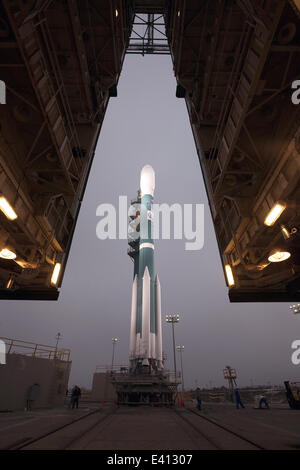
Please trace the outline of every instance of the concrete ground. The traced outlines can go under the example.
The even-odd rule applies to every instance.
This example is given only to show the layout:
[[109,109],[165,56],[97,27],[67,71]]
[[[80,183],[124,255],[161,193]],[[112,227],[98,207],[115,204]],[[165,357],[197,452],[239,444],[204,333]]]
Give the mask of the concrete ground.
[[0,450],[19,445],[37,437],[63,425],[69,423],[91,411],[88,407],[80,407],[77,411],[76,409],[72,410],[67,408],[49,409],[44,409],[28,411],[0,412]]
[[300,410],[291,410],[287,404],[274,405],[269,409],[254,409],[253,405],[245,405],[245,409],[236,409],[233,404],[204,404],[200,413],[204,416],[233,430],[243,436],[258,443],[263,447],[267,449],[300,449]]
[[[0,413],[0,449],[11,448],[21,446],[49,432],[89,413],[98,407],[98,411],[70,426],[65,427],[59,431],[27,446],[27,449],[66,449],[153,450],[233,449],[244,450],[257,449],[257,445],[266,449],[300,449],[300,411],[291,410],[285,405],[275,406],[268,410],[257,410],[249,405],[244,409],[236,410],[232,404],[203,404],[200,417],[184,408],[178,408],[176,413],[171,409],[142,406],[138,407],[121,407],[115,411],[108,406],[99,410],[99,404],[82,404],[78,410],[70,410],[66,408],[25,412]],[[195,410],[194,403],[185,403],[190,406]],[[213,423],[221,424],[221,428]],[[229,433],[226,428],[234,432]]]
[[[100,423],[93,430],[71,444],[68,449],[93,450],[110,450],[114,449],[123,450],[212,450],[224,448],[236,448],[242,450],[253,450],[252,446],[232,436],[222,430],[217,429],[209,423],[202,423],[197,416],[191,415],[187,409],[174,410],[167,408],[151,408],[147,406],[119,408],[115,414],[110,416],[104,426]],[[224,447],[220,446],[223,441]]]

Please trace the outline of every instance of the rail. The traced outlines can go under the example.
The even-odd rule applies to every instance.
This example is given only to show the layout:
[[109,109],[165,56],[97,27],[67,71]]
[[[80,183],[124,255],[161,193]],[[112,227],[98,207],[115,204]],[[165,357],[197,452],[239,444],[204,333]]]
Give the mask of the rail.
[[6,354],[21,354],[29,356],[50,359],[56,359],[69,362],[71,353],[70,349],[59,349],[54,346],[45,345],[37,343],[19,340],[5,337],[0,338],[6,345]]
[[105,373],[111,376],[113,380],[119,383],[124,382],[141,383],[152,382],[154,377],[160,377],[166,381],[171,384],[177,384],[177,385],[181,383],[181,372],[179,371],[176,372],[176,378],[175,376],[175,372],[165,369],[157,374],[132,374],[129,369],[128,365],[114,365],[113,367],[106,365],[96,365],[96,373]]
[[117,365],[113,365],[113,367],[108,365],[97,365],[96,368],[96,373],[128,373],[128,365],[119,365],[115,364]]

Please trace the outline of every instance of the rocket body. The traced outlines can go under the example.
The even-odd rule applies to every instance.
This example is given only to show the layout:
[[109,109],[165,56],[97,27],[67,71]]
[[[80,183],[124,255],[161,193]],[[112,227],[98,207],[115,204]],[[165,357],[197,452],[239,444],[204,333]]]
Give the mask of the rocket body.
[[135,371],[137,367],[146,366],[153,370],[158,370],[162,368],[162,341],[161,318],[161,299],[160,284],[158,278],[154,273],[154,252],[153,231],[153,220],[152,207],[155,185],[155,173],[151,166],[146,165],[141,172],[139,199],[134,210],[132,211],[133,215],[132,227],[136,228],[139,227],[139,237],[136,233],[136,239],[128,243],[135,249],[128,252],[134,261],[134,278],[132,292],[131,324],[130,333],[130,355],[131,369]]

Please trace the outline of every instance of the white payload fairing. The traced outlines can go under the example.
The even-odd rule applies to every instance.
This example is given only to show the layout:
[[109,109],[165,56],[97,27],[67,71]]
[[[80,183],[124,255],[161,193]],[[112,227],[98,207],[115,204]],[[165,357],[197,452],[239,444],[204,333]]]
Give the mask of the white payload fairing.
[[154,254],[153,231],[153,221],[152,204],[154,195],[155,183],[155,174],[153,168],[149,165],[145,165],[141,171],[140,184],[140,190],[138,193],[138,199],[130,206],[129,215],[131,219],[129,231],[129,242],[130,248],[128,252],[134,262],[134,277],[132,291],[131,323],[130,332],[130,366],[132,372],[146,367],[151,371],[163,369],[162,352],[161,298],[161,289],[158,276],[154,277]]

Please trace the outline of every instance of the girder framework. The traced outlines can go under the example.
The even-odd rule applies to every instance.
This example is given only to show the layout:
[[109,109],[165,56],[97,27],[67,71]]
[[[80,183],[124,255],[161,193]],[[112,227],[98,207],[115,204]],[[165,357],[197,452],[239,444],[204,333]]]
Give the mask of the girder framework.
[[157,15],[148,13],[147,15],[137,14],[134,17],[131,35],[129,40],[129,44],[126,50],[127,54],[156,54],[163,55],[170,54],[168,39],[166,35],[165,28],[164,15]]
[[[109,98],[116,95],[116,88],[127,46],[132,14],[129,5],[124,7],[122,0],[106,1],[87,0],[80,2],[75,0],[61,1],[23,1],[5,0],[0,8],[0,19],[2,27],[0,36],[1,78],[6,83],[7,103],[0,107],[1,132],[0,137],[0,172],[1,192],[19,216],[15,221],[9,221],[1,211],[0,216],[0,248],[5,247],[16,253],[16,261],[0,259],[0,298],[27,298],[56,299],[70,247],[72,237],[101,126]],[[57,283],[50,282],[56,262],[61,265],[62,269]]]
[[[300,77],[299,17],[294,2],[274,1],[189,1],[177,0],[174,4],[170,23],[167,27],[176,77],[180,88],[180,96],[185,97],[209,200],[223,266],[230,265],[235,283],[230,289],[229,294],[231,301],[285,301],[299,299],[300,292],[299,181],[299,139],[300,107],[292,103],[292,83]],[[285,201],[286,208],[279,220],[270,227],[263,223],[271,208],[280,200]],[[270,263],[268,258],[273,249],[291,253],[290,259],[281,263]]]
[[[6,248],[16,253],[16,260],[0,259],[0,298],[57,298],[98,137],[110,97],[115,97],[125,53],[171,53],[177,84],[176,97],[185,98],[206,188],[223,266],[230,265],[235,282],[228,291],[231,301],[300,301],[300,180],[300,106],[292,103],[292,83],[300,79],[300,13],[298,0],[188,0],[31,0],[3,0],[0,6],[0,77],[6,84],[7,104],[0,107],[0,191],[17,213],[18,219],[11,221],[0,211],[0,250]],[[277,201],[283,201],[286,209],[272,227],[264,224],[265,217]],[[280,263],[269,263],[268,258],[274,248],[291,253],[290,259]],[[55,263],[61,263],[62,270],[56,285],[50,282]]]

